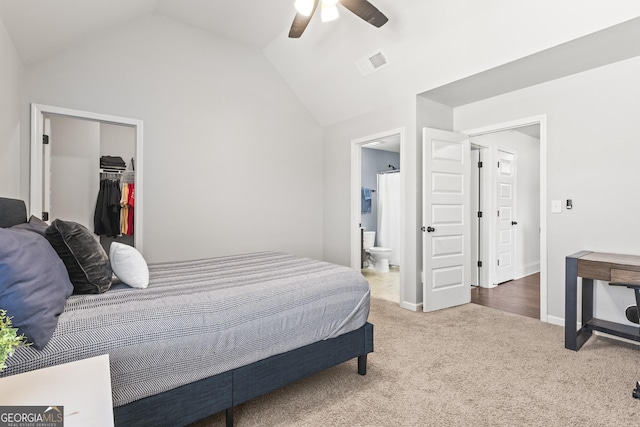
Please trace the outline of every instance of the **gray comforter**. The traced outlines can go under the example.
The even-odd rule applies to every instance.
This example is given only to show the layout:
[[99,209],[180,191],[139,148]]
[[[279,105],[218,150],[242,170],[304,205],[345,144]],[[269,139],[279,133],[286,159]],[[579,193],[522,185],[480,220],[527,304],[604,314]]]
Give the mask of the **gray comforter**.
[[193,261],[150,264],[150,285],[146,290],[121,286],[99,295],[80,295],[69,298],[52,339],[41,352],[32,348],[20,348],[7,361],[7,367],[1,374],[5,376],[103,354],[110,354],[111,374],[114,406],[118,406],[318,341],[332,338],[359,328],[365,324],[369,311],[369,285],[360,274],[348,268],[281,253],[258,253]]

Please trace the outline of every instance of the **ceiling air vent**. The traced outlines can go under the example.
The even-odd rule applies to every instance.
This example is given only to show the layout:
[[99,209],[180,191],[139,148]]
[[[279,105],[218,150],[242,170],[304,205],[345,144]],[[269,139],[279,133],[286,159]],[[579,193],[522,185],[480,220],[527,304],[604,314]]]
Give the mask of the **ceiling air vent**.
[[372,53],[357,61],[356,64],[363,75],[364,76],[370,75],[370,74],[383,68],[388,65],[387,59],[382,51],[376,51]]

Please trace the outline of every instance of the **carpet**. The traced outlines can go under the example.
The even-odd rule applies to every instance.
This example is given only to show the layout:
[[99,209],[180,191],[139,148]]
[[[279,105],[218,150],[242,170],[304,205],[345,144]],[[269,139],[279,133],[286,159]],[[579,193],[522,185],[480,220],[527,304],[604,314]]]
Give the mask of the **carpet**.
[[[638,425],[640,418],[640,400],[632,398],[631,392],[640,376],[640,347],[594,335],[577,353],[564,348],[564,328],[474,304],[469,304],[432,313],[415,313],[404,310],[394,303],[373,298],[369,321],[374,324],[374,353],[370,354],[367,376],[358,376],[355,360],[342,364],[237,407],[235,411],[235,425],[239,427],[260,426],[560,426],[621,426]],[[225,421],[222,413],[196,423],[193,427],[223,426]]]

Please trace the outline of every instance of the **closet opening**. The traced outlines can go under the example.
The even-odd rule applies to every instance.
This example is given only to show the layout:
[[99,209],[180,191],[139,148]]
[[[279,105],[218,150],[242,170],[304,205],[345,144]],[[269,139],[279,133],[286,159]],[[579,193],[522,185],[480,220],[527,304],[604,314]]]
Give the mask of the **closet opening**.
[[115,241],[136,247],[142,253],[142,122],[138,120],[48,106],[32,104],[30,213],[50,223],[57,218],[79,223],[94,233],[108,254],[111,242]]

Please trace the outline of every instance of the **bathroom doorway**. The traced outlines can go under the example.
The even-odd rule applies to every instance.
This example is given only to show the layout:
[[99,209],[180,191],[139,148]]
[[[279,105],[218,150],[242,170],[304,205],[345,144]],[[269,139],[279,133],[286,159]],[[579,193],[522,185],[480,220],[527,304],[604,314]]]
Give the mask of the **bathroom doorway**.
[[360,140],[355,144],[359,159],[354,176],[358,178],[359,206],[352,219],[358,226],[357,259],[353,260],[369,283],[373,297],[400,303],[401,284],[402,220],[402,187],[401,150],[402,132],[396,130]]

